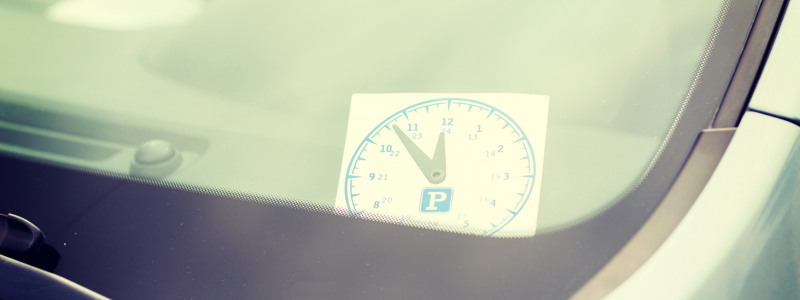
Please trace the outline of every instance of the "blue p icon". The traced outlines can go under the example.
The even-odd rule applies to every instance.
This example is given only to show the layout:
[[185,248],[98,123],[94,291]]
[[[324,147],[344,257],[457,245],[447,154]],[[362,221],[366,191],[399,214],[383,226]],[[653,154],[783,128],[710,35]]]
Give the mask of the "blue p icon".
[[425,188],[422,192],[420,207],[420,212],[425,213],[445,213],[450,211],[452,200],[452,196],[453,192],[452,188]]

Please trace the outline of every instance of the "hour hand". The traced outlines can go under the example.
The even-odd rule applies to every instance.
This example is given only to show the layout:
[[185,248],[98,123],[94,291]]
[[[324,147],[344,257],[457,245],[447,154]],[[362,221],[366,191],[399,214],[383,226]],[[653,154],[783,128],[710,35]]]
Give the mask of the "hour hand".
[[443,135],[440,135],[439,141],[433,159],[430,159],[395,123],[392,127],[405,147],[409,154],[428,181],[434,184],[440,183],[444,180],[445,176],[444,151]]
[[445,136],[444,132],[440,132],[435,151],[433,157],[431,161],[431,171],[429,172],[430,176],[427,176],[431,183],[440,183],[445,179],[446,175],[445,143]]

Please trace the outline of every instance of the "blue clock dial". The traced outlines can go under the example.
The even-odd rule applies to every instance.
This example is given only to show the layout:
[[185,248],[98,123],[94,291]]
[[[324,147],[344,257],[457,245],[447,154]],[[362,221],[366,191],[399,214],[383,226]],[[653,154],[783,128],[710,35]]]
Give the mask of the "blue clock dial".
[[483,102],[467,99],[446,98],[421,102],[396,112],[374,127],[357,148],[347,168],[344,190],[348,212],[351,216],[479,235],[492,235],[512,222],[525,205],[533,190],[536,167],[536,160],[529,140],[520,127],[505,113]]

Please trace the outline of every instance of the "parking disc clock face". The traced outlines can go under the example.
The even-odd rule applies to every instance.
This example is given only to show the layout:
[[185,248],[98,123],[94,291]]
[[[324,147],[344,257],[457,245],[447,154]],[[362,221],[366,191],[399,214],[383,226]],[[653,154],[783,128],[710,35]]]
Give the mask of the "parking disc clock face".
[[[543,156],[547,98],[542,96],[509,94],[474,94],[470,97],[449,97],[433,94],[355,94],[353,100],[345,154],[336,206],[337,212],[349,216],[420,227],[480,235],[532,235],[535,231]],[[514,117],[502,108],[513,108],[518,114]],[[518,117],[526,118],[524,122],[519,122]],[[535,113],[536,107],[544,113]],[[536,116],[541,120],[529,120]]]

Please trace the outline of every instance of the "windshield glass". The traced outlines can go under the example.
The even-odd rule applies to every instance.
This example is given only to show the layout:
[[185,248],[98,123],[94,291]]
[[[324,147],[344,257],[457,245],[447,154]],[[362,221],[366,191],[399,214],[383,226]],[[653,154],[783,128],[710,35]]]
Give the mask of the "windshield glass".
[[114,299],[154,297],[294,299],[566,299],[603,268],[640,229],[672,185],[699,133],[707,127],[727,89],[759,6],[760,1],[426,1],[379,2],[369,1],[148,0],[0,0],[0,174],[7,184],[0,186],[0,212],[21,216],[40,227],[62,258],[54,273]]
[[[427,1],[380,2],[364,1],[143,1],[94,1],[84,0],[0,2],[0,70],[0,151],[84,170],[236,198],[331,212],[341,187],[342,169],[355,155],[344,144],[353,128],[354,94],[455,93],[470,95],[505,93],[546,96],[549,105],[503,111],[516,121],[544,115],[547,121],[530,126],[547,134],[529,144],[546,147],[547,157],[539,161],[538,221],[523,236],[563,229],[589,219],[615,203],[642,182],[672,136],[716,33],[718,17],[727,11],[723,1],[505,1],[501,2]],[[430,191],[427,204],[414,204],[420,212],[462,192]],[[433,162],[438,135],[438,131],[417,143]],[[380,116],[381,121],[411,105],[401,105]],[[392,195],[371,199],[376,208]],[[394,151],[412,147],[395,140]],[[363,173],[377,181],[382,172]],[[485,174],[501,180],[509,173]]]

